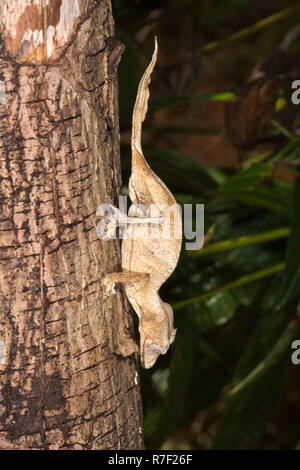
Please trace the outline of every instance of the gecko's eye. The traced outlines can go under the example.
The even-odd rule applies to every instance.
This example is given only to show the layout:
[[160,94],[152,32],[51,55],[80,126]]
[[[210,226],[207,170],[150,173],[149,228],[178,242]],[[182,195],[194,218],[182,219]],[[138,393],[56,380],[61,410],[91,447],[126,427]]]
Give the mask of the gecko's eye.
[[149,349],[153,352],[159,354],[164,354],[165,350],[165,349],[158,345],[153,343],[149,345]]

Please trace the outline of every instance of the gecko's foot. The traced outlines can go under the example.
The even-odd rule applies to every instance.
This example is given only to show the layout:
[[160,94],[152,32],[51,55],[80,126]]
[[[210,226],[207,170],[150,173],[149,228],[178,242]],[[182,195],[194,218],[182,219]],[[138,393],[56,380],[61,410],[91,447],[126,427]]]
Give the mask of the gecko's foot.
[[118,226],[124,223],[124,218],[126,221],[126,216],[117,208],[110,204],[106,204],[101,206],[97,209],[96,216],[103,218],[98,223],[96,227],[96,231],[98,238],[102,240],[106,239],[114,239],[118,236],[116,231]]
[[115,288],[115,281],[110,274],[109,274],[105,276],[102,282],[102,283],[104,290],[104,297],[108,297],[116,293]]

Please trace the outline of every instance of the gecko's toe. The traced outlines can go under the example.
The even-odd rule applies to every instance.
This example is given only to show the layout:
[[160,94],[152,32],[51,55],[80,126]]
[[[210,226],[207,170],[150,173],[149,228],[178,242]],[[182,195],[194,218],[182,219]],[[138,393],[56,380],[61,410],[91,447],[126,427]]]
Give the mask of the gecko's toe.
[[96,231],[98,238],[102,240],[113,239],[117,238],[117,228],[121,225],[126,221],[126,215],[122,213],[119,209],[111,204],[105,204],[105,209],[97,211],[96,215],[101,218],[96,227]]
[[96,227],[96,231],[97,235],[100,240],[115,239],[116,237],[116,230],[118,225],[115,219],[111,219],[105,218],[98,223]]

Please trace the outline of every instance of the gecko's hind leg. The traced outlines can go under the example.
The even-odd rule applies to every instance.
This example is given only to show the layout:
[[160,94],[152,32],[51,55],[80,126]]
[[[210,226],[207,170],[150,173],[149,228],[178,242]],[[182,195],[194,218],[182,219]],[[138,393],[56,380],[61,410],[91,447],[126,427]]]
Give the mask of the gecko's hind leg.
[[110,273],[105,276],[103,280],[102,284],[104,288],[104,296],[108,296],[115,293],[115,283],[128,283],[133,282],[141,287],[149,280],[149,273],[136,273],[118,272],[116,273]]

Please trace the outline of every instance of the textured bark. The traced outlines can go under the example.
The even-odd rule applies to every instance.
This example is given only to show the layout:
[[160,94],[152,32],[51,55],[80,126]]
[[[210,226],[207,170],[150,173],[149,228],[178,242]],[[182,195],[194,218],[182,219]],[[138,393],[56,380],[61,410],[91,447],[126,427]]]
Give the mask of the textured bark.
[[[2,0],[0,23],[0,80],[5,81],[5,103],[0,105],[0,410],[0,449],[118,449],[143,448],[140,396],[134,350],[132,316],[121,290],[113,299],[103,300],[101,282],[102,274],[120,269],[119,240],[100,242],[96,236],[96,208],[101,203],[116,203],[120,187],[119,140],[116,83],[116,70],[122,51],[121,45],[115,40],[110,0],[71,0],[74,10],[61,27],[60,15],[64,14],[66,0]],[[53,25],[51,48],[45,44],[49,27]],[[38,32],[29,34],[29,27]]]

